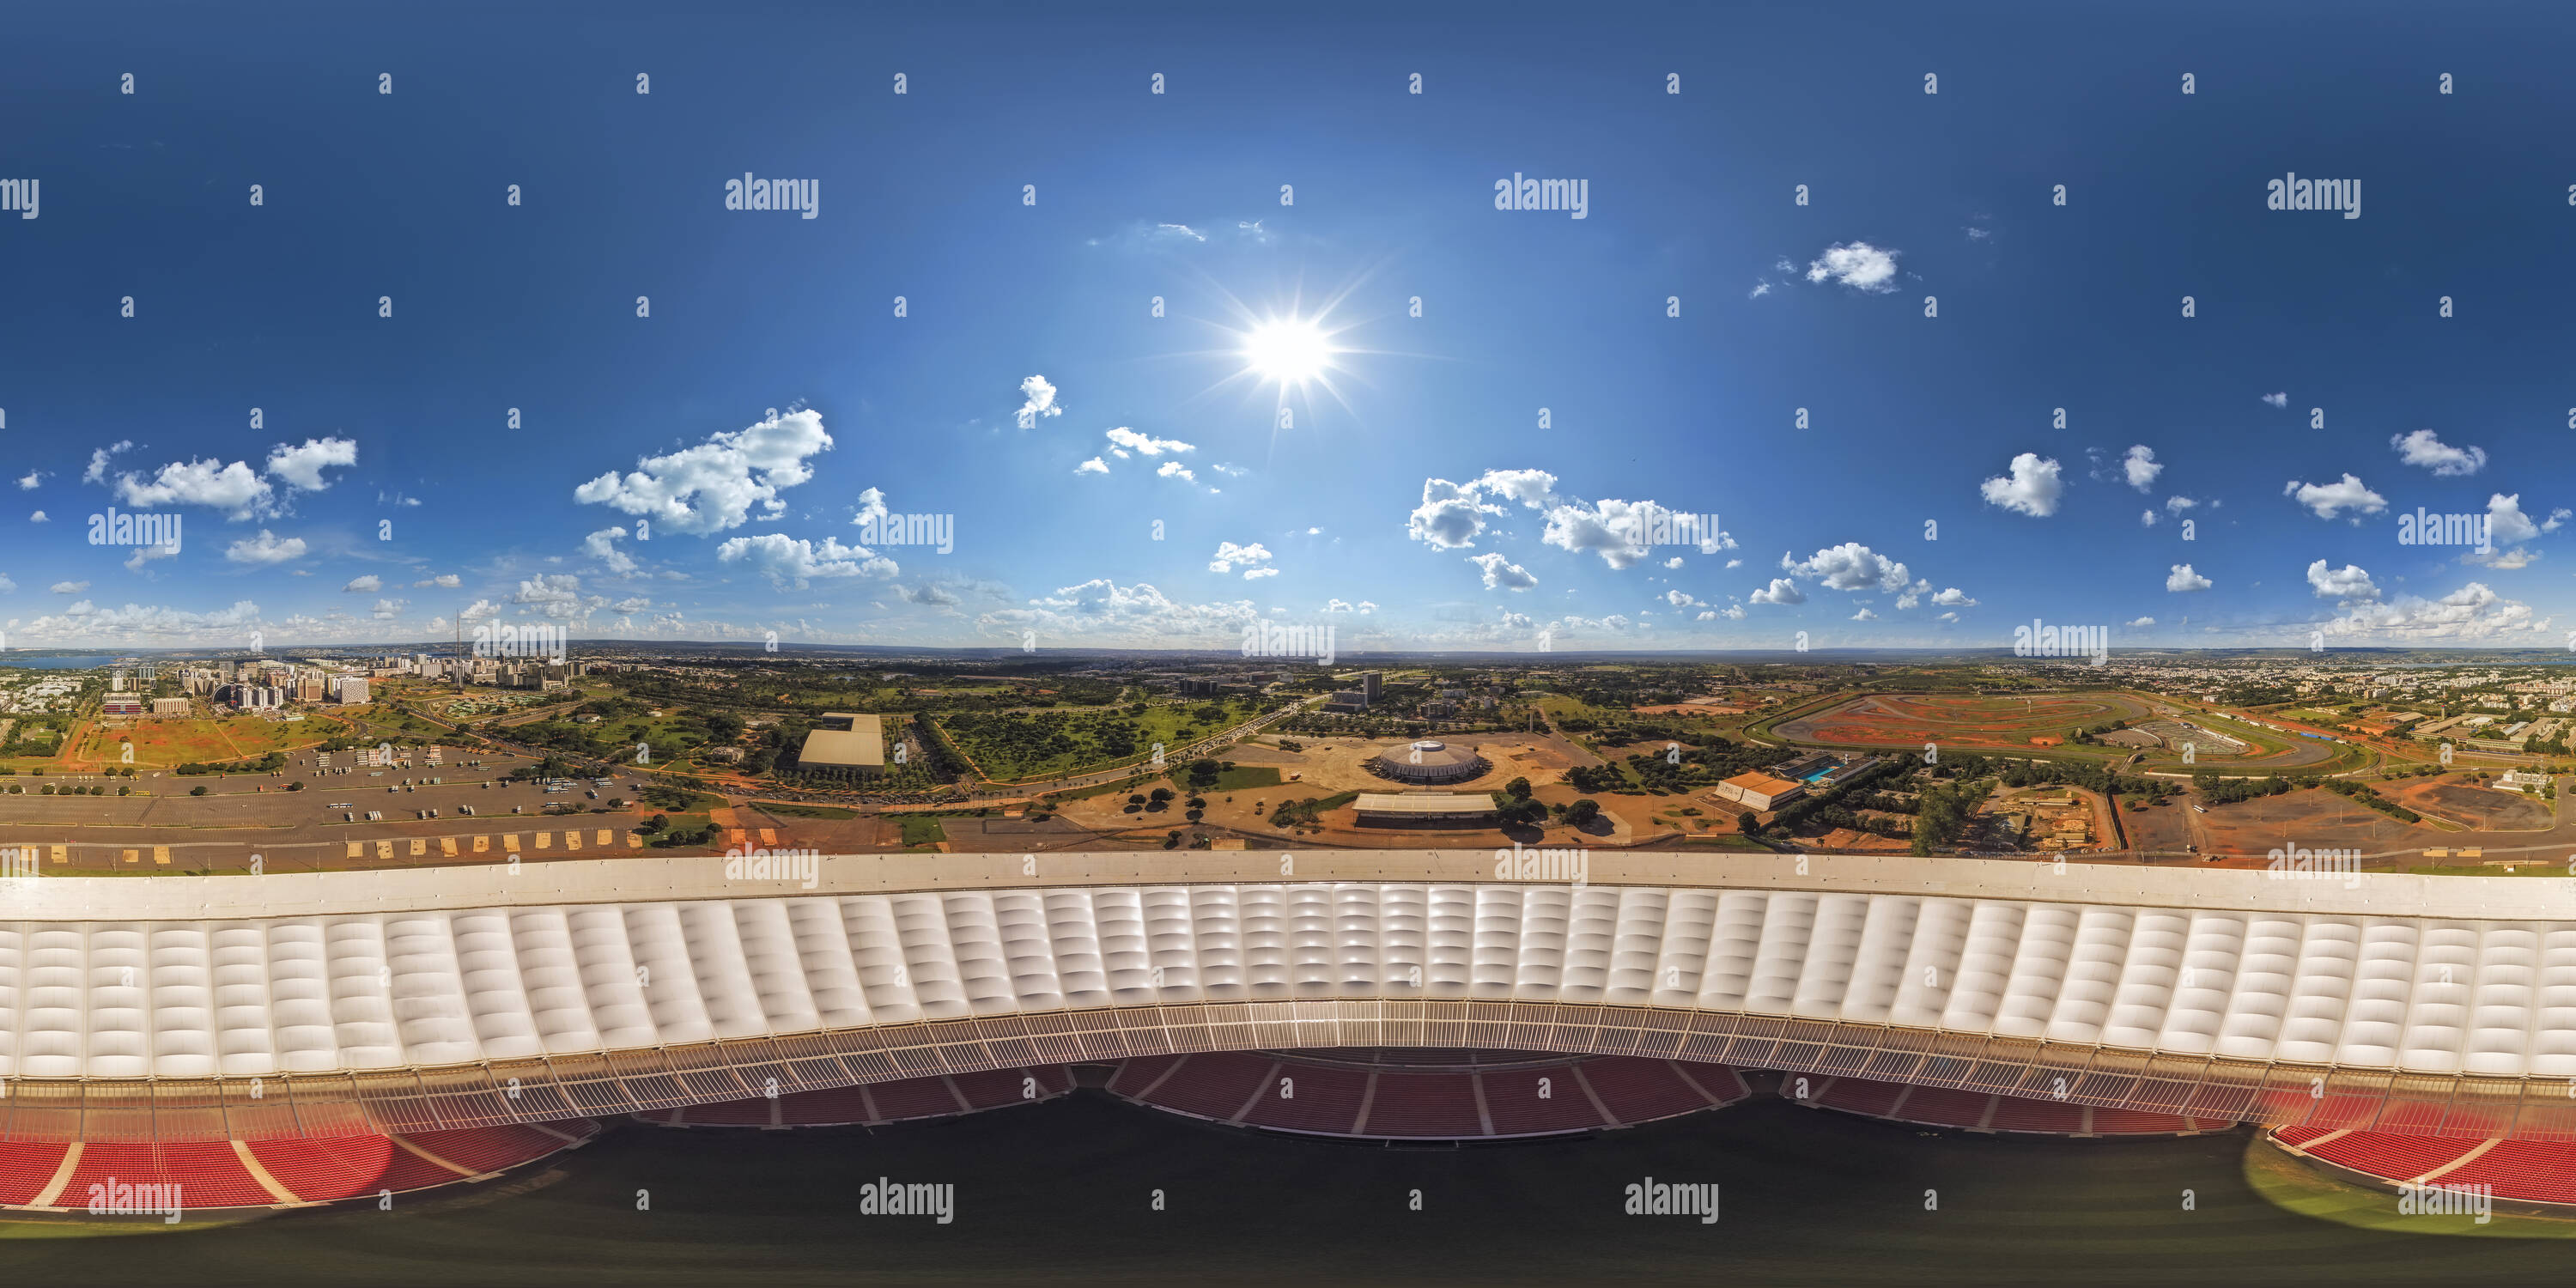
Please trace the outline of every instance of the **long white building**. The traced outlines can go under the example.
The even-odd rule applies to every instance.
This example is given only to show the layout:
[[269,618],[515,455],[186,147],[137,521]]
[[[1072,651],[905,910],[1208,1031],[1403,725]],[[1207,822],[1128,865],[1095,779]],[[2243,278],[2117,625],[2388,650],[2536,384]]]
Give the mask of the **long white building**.
[[929,1074],[1188,1050],[1378,1046],[1617,1052],[1861,1076],[2267,1122],[2315,1121],[2429,1132],[2576,1136],[2576,899],[2536,882],[2397,876],[2273,882],[2265,874],[1846,856],[1594,854],[1589,886],[1496,883],[1483,851],[1277,853],[838,856],[769,873],[718,856],[257,877],[13,880],[0,895],[0,1130],[9,1139],[220,1138],[246,1117],[291,1114],[306,1132],[419,1129],[666,1107]]

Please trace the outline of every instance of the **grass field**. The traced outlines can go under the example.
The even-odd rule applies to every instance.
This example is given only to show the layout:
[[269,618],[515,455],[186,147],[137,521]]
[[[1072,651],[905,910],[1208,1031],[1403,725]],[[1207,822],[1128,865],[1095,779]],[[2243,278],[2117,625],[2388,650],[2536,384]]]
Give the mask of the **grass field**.
[[141,720],[121,730],[91,725],[65,764],[114,767],[126,765],[120,741],[130,739],[134,748],[133,766],[149,769],[165,769],[192,762],[216,762],[258,757],[274,751],[319,744],[342,731],[337,724],[311,720],[296,725],[253,717]]
[[940,817],[919,815],[900,815],[903,844],[908,847],[932,845],[946,840],[944,826]]
[[1169,752],[1249,719],[1261,709],[1257,704],[1237,699],[1155,704],[1134,715],[1129,708],[950,714],[939,719],[951,742],[990,780],[1008,782],[1055,777],[1104,769],[1149,756],[1158,742]]
[[1233,769],[1221,771],[1212,787],[1206,790],[1222,792],[1277,786],[1282,782],[1280,771],[1275,767],[1239,766]]

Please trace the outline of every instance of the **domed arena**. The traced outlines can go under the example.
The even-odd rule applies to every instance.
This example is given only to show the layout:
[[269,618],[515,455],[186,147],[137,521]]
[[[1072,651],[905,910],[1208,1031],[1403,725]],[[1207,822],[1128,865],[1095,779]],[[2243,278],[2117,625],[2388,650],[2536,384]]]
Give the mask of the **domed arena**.
[[1480,776],[1490,768],[1489,762],[1469,747],[1453,748],[1437,740],[1421,740],[1383,752],[1370,762],[1371,771],[1381,777],[1408,783],[1439,784],[1464,782]]

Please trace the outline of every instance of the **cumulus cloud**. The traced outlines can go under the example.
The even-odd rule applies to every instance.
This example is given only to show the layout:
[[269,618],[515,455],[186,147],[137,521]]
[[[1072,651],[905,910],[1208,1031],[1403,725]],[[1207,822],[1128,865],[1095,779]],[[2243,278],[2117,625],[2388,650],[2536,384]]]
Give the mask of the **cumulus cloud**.
[[377,621],[390,620],[398,616],[407,605],[407,600],[388,598],[379,598],[371,610],[370,616]]
[[1702,602],[1685,592],[1678,589],[1671,589],[1666,592],[1664,598],[1670,606],[1678,608],[1703,606]]
[[91,583],[86,580],[78,581],[62,581],[55,583],[49,588],[51,593],[60,594],[75,595],[86,591]]
[[611,573],[622,576],[633,575],[638,566],[635,560],[618,547],[617,543],[631,535],[622,526],[611,526],[588,533],[581,547],[583,553],[601,562]]
[[2403,642],[2481,639],[2517,632],[2536,634],[2547,629],[2549,618],[2536,619],[2530,606],[2498,595],[2482,583],[2472,582],[2438,600],[2403,595],[2390,602],[2359,605],[2327,625],[2330,633]]
[[2530,540],[2539,535],[2542,529],[2528,518],[2519,508],[2519,494],[2494,493],[2488,504],[2492,541],[2502,546]]
[[1105,430],[1105,437],[1113,446],[1114,453],[1123,457],[1129,452],[1149,457],[1170,453],[1185,453],[1195,451],[1194,445],[1177,440],[1155,438],[1124,427]]
[[1530,509],[1543,509],[1552,502],[1556,477],[1542,470],[1490,470],[1463,485],[1435,477],[1425,481],[1421,503],[1408,515],[1407,536],[1441,550],[1471,547],[1487,525],[1487,516],[1506,513],[1505,501],[1517,502]]
[[1036,418],[1060,416],[1063,410],[1057,402],[1058,389],[1041,375],[1034,374],[1021,381],[1019,387],[1024,396],[1024,404],[1019,410],[1019,419],[1024,424],[1032,423]]
[[2419,429],[2408,434],[2392,435],[2390,442],[2405,464],[2426,468],[2437,476],[2465,476],[2475,473],[2485,465],[2488,456],[2483,448],[2474,446],[2458,448],[2443,444],[2432,429]]
[[374,593],[382,588],[382,579],[373,573],[354,578],[344,585],[344,593]]
[[1666,560],[1663,565],[1667,570],[1679,570],[1685,566],[1685,560],[1680,556],[1673,556]]
[[1830,246],[1807,267],[1806,278],[1811,283],[1835,282],[1850,288],[1871,293],[1890,293],[1896,289],[1897,259],[1901,252],[1878,248],[1866,242],[1837,243]]
[[2214,582],[2196,573],[2191,564],[2176,564],[2171,566],[2166,586],[2167,591],[2177,593],[2197,592],[2210,589]]
[[719,563],[744,563],[766,576],[777,589],[807,589],[812,580],[841,578],[890,579],[900,571],[896,563],[860,546],[845,546],[828,535],[820,544],[772,533],[755,536],[730,538],[718,548]]
[[323,491],[330,485],[321,473],[325,468],[353,466],[357,460],[357,444],[352,440],[340,438],[309,439],[299,446],[275,445],[267,462],[267,472],[299,491]]
[[88,465],[83,474],[82,481],[86,483],[105,483],[108,464],[115,455],[131,450],[134,445],[130,440],[119,440],[111,445],[93,450]]
[[1233,572],[1237,567],[1243,567],[1246,580],[1277,574],[1276,567],[1264,567],[1272,562],[1273,556],[1262,543],[1256,542],[1246,545],[1239,545],[1231,541],[1221,541],[1208,566],[1210,571],[1222,574]]
[[2124,627],[2133,629],[2146,627],[2150,627],[2156,624],[2156,620],[2151,616],[2142,616],[2125,623]]
[[430,587],[453,589],[461,585],[461,578],[455,574],[441,574],[411,583],[415,588]]
[[1349,603],[1338,598],[1331,598],[1322,611],[1328,614],[1351,613],[1359,615],[1367,615],[1375,611],[1378,605],[1371,601],[1363,600],[1356,604]]
[[303,557],[308,547],[302,538],[279,538],[263,527],[255,537],[238,540],[228,545],[225,556],[228,561],[258,566],[272,565]]
[[1937,606],[1950,607],[1975,607],[1979,603],[1954,586],[1944,589],[1932,596],[1932,603]]
[[2285,485],[2284,494],[2309,509],[2320,519],[2333,519],[2346,510],[2355,512],[2352,521],[2357,524],[2360,516],[2380,513],[2386,509],[2385,498],[2369,489],[2353,474],[2345,473],[2339,483],[2313,484],[2292,480]]
[[[584,619],[607,603],[605,597],[583,593],[579,576],[572,574],[542,574],[520,583],[510,602],[530,608],[551,619],[568,622]],[[484,601],[478,601],[477,607],[485,607]]]
[[22,490],[33,490],[41,484],[42,471],[32,471],[16,480],[17,486]]
[[579,503],[605,505],[627,514],[642,516],[672,532],[706,536],[747,523],[754,505],[762,506],[762,518],[777,518],[786,508],[778,493],[813,477],[808,459],[834,444],[816,411],[802,410],[767,419],[738,432],[715,432],[702,444],[664,455],[640,458],[636,469],[621,476],[612,470],[578,486],[573,495]]
[[2156,461],[2152,449],[2144,445],[2133,445],[2127,452],[2123,460],[2123,467],[2127,483],[2136,490],[2142,492],[2149,491],[2156,478],[2162,473],[2164,466]]
[[889,512],[883,491],[879,488],[871,487],[860,492],[852,523],[860,526],[872,520],[883,520]]
[[1102,457],[1094,456],[1078,465],[1073,472],[1077,474],[1092,474],[1107,475],[1110,471]]
[[115,490],[121,502],[137,509],[157,509],[178,506],[198,506],[225,511],[228,517],[237,521],[273,512],[273,487],[245,462],[222,463],[216,458],[168,463],[148,479],[129,472],[119,476]]
[[1196,482],[1196,474],[1176,460],[1164,462],[1156,472],[1159,477],[1176,477],[1189,482]]
[[2285,408],[2289,402],[2285,391],[2262,395],[2261,401],[2275,408]]
[[1867,607],[1860,607],[1851,620],[1860,621],[1876,620],[1876,614]]
[[1717,616],[1732,620],[1743,620],[1746,616],[1746,610],[1740,605],[1731,604],[1718,611]]
[[1849,592],[1872,591],[1905,592],[1913,579],[1905,564],[1886,557],[1857,542],[1846,542],[1841,545],[1821,549],[1805,561],[1793,561],[1785,553],[1780,566],[1794,577],[1821,581],[1827,588]]
[[2541,557],[2540,553],[2525,547],[2511,547],[2502,549],[2472,550],[2461,557],[2461,563],[2490,568],[2501,571],[2522,570]]
[[2169,498],[2164,504],[2167,511],[2177,516],[2186,511],[2197,507],[2198,502],[2188,496],[2176,495]]
[[2142,510],[2141,519],[2142,526],[2153,527],[2158,521],[2158,516],[2154,509]]
[[1981,485],[1981,494],[1987,503],[2033,517],[2048,517],[2055,512],[2063,490],[2060,464],[2054,459],[2043,459],[2035,453],[2023,452],[2012,459],[2008,476],[1989,477]]
[[2330,570],[2328,560],[2318,559],[2309,565],[2306,576],[2317,597],[2338,600],[2344,607],[2379,600],[2381,593],[2365,570],[2348,563],[2341,570]]
[[141,573],[149,563],[179,556],[182,547],[175,543],[161,545],[150,545],[135,547],[133,554],[121,565],[129,571]]
[[1513,591],[1526,591],[1538,585],[1538,579],[1524,568],[1511,562],[1500,553],[1488,553],[1467,557],[1466,561],[1479,567],[1482,573],[1482,582],[1486,589],[1505,589]]
[[1171,598],[1147,582],[1124,587],[1108,579],[1095,579],[1026,601],[1021,607],[991,611],[977,619],[981,630],[1013,640],[1070,636],[1172,646],[1176,642],[1239,643],[1243,626],[1259,619],[1249,600],[1192,604]]
[[1792,580],[1785,578],[1774,578],[1766,589],[1754,591],[1748,598],[1749,602],[1785,606],[1806,603],[1806,597]]

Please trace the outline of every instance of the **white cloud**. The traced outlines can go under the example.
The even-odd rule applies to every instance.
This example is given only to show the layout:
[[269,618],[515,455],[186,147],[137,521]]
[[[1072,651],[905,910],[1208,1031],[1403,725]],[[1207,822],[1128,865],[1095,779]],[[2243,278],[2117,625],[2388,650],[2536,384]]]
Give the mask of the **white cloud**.
[[1784,554],[1781,567],[1796,577],[1822,581],[1827,588],[1849,592],[1880,590],[1895,593],[1904,593],[1913,579],[1905,564],[1878,554],[1858,542],[1846,542],[1841,545],[1822,549],[1805,561],[1793,562]]
[[2123,624],[2127,628],[2133,629],[2154,626],[2157,620],[2150,616],[2142,616]]
[[2261,401],[2275,408],[2286,408],[2288,401],[2286,392],[2277,392],[2261,396]]
[[1256,542],[1246,545],[1239,545],[1231,541],[1221,541],[1208,566],[1210,571],[1223,574],[1232,572],[1239,566],[1245,568],[1245,579],[1276,574],[1277,569],[1260,567],[1271,563],[1273,556],[1262,543]]
[[611,573],[622,576],[634,574],[638,566],[635,560],[618,547],[617,543],[631,535],[623,526],[611,526],[588,533],[581,547],[583,553],[601,562]]
[[1860,607],[1851,620],[1860,621],[1876,620],[1876,614],[1867,607]]
[[861,525],[872,519],[883,519],[889,514],[883,491],[871,486],[860,493],[852,524]]
[[1987,503],[2034,517],[2047,517],[2053,514],[2063,491],[2060,465],[2055,459],[2043,459],[2035,453],[2024,452],[2012,459],[2009,476],[1988,477],[1981,485],[1981,494]]
[[130,440],[121,440],[106,447],[95,449],[81,479],[86,483],[104,483],[106,479],[106,468],[112,457],[128,450],[134,446]]
[[1545,509],[1552,499],[1557,478],[1547,471],[1536,469],[1517,470],[1489,470],[1470,486],[1500,498],[1515,501],[1529,509]]
[[725,563],[746,562],[762,573],[779,589],[806,589],[812,579],[855,577],[883,580],[893,578],[900,570],[896,563],[860,546],[844,546],[829,535],[820,544],[775,533],[727,539],[718,549],[718,561]]
[[1023,607],[993,611],[978,618],[979,630],[1017,642],[1029,631],[1041,640],[1073,636],[1163,647],[1182,643],[1235,645],[1240,642],[1242,626],[1260,618],[1249,600],[1190,604],[1172,599],[1147,582],[1124,587],[1108,579],[1095,579],[1029,600]]
[[1167,461],[1156,471],[1159,477],[1176,477],[1189,482],[1196,482],[1196,475],[1177,461]]
[[366,574],[350,580],[344,587],[344,593],[373,593],[379,591],[382,586],[381,578],[374,574]]
[[2471,551],[2461,557],[2461,563],[2503,571],[2521,570],[2540,558],[2541,554],[2526,547],[2511,547],[2499,550]]
[[412,583],[415,588],[430,587],[453,589],[461,585],[461,578],[455,574],[442,574]]
[[2197,592],[2210,589],[2214,583],[2196,573],[2190,564],[2174,564],[2171,569],[2166,585],[2167,591],[2177,593]]
[[1807,267],[1806,278],[1811,283],[1837,282],[1842,285],[1870,293],[1890,293],[1896,289],[1897,257],[1901,252],[1880,249],[1865,242],[1834,243]]
[[41,484],[42,471],[31,471],[28,474],[16,480],[17,486],[22,490],[33,490]]
[[1674,556],[1666,560],[1663,566],[1668,570],[1679,570],[1685,566],[1685,560],[1680,556]]
[[1730,559],[1724,564],[1724,568],[1729,569],[1740,567],[1743,561],[1739,558]]
[[1701,601],[1677,588],[1666,591],[1664,598],[1669,605],[1675,608],[1704,606]]
[[1105,438],[1118,448],[1150,457],[1167,453],[1183,453],[1195,451],[1195,446],[1178,440],[1154,438],[1125,427],[1118,427],[1105,431]]
[[2165,466],[2155,461],[2152,449],[2144,445],[2133,445],[2125,454],[2123,465],[2126,480],[2131,487],[2141,492],[2147,492],[2161,473]]
[[1785,606],[1806,603],[1806,597],[1793,581],[1786,578],[1774,578],[1767,588],[1753,592],[1748,598],[1749,602]]
[[44,511],[37,510],[31,513],[29,521],[33,523],[40,523],[49,522],[48,517]]
[[371,617],[375,620],[390,620],[398,616],[408,603],[405,599],[379,598],[371,610]]
[[62,581],[55,583],[49,588],[51,593],[76,595],[87,590],[90,584],[86,579],[79,581]]
[[133,473],[119,475],[115,491],[126,505],[139,509],[156,509],[178,505],[191,505],[223,510],[236,521],[273,512],[273,488],[244,462],[221,463],[217,458],[166,464],[148,481]]
[[1482,582],[1486,589],[1507,589],[1513,591],[1525,591],[1538,586],[1538,579],[1524,568],[1511,562],[1500,553],[1488,553],[1467,557],[1466,561],[1482,569]]
[[713,433],[705,443],[661,456],[640,458],[637,469],[623,475],[607,472],[576,488],[574,498],[584,504],[603,504],[627,514],[644,516],[669,531],[703,536],[740,526],[749,520],[754,503],[763,506],[763,518],[776,518],[785,510],[779,491],[809,481],[813,472],[806,460],[834,444],[816,411],[803,410],[764,420],[741,431]]
[[2497,493],[2491,495],[2488,505],[2492,541],[2502,546],[2532,540],[2543,530],[2533,523],[2519,508],[2519,493],[2509,495]]
[[1073,472],[1077,474],[1095,474],[1106,475],[1110,472],[1102,457],[1096,456],[1079,464]]
[[2355,511],[2353,522],[2358,523],[2358,515],[2378,514],[2386,508],[2385,498],[2367,488],[2354,474],[2345,473],[2339,483],[2313,484],[2292,480],[2285,485],[2284,493],[2310,509],[2320,519],[2333,519],[2343,510]]
[[1768,281],[1757,280],[1755,285],[1748,294],[1747,299],[1758,299],[1770,293],[1773,288]]
[[1729,620],[1743,620],[1746,616],[1746,610],[1740,605],[1731,604],[1719,611],[1718,615]]
[[2169,498],[2164,504],[2167,511],[2178,516],[2186,511],[2197,507],[2198,502],[2188,496],[2176,495]]
[[122,564],[128,571],[142,573],[148,563],[178,556],[181,552],[181,547],[175,543],[163,545],[151,545],[136,547],[133,554]]
[[2543,532],[2556,531],[2572,517],[2576,517],[2576,512],[2565,507],[2553,508],[2547,519],[2539,525],[2539,530]]
[[1033,374],[1022,381],[1019,386],[1025,401],[1018,414],[1023,422],[1031,421],[1035,418],[1061,416],[1063,409],[1056,401],[1058,389],[1042,376]]
[[1326,614],[1347,613],[1355,613],[1359,615],[1367,615],[1375,611],[1378,605],[1373,602],[1364,600],[1355,605],[1337,598],[1331,598],[1323,610]]
[[1473,482],[1464,486],[1434,477],[1425,481],[1422,502],[1408,517],[1407,531],[1410,538],[1443,549],[1471,547],[1485,525],[1484,515],[1504,513],[1501,507],[1483,501]]
[[2454,448],[2441,442],[2433,429],[2419,429],[2408,434],[2391,436],[2390,443],[2406,464],[2430,469],[2435,476],[2462,476],[2474,474],[2485,465],[2488,456],[2481,447]]
[[2488,638],[2510,632],[2535,632],[2547,629],[2549,618],[2537,619],[2528,605],[2501,597],[2482,583],[2473,582],[2435,601],[2404,595],[2389,603],[2359,605],[2327,625],[2330,633],[2406,641]]
[[1950,607],[1970,607],[1977,606],[1979,601],[1972,598],[1956,587],[1944,588],[1932,597],[1932,603],[1937,606]]
[[2345,606],[2376,601],[2381,593],[2365,570],[2349,563],[2339,570],[2330,570],[2327,560],[2317,559],[2308,567],[2306,576],[2317,597],[2335,599]]
[[299,491],[323,491],[330,485],[321,475],[324,468],[353,466],[357,459],[357,445],[353,440],[338,438],[307,439],[301,446],[276,445],[267,461],[267,472]]
[[235,541],[226,549],[225,558],[231,562],[262,566],[280,563],[303,557],[308,547],[302,538],[278,538],[263,527],[255,537]]
[[2141,519],[2142,526],[2149,527],[2154,527],[2158,520],[2157,512],[2152,509],[2142,510]]
[[521,582],[510,602],[533,608],[546,617],[560,621],[580,621],[607,604],[605,596],[582,594],[580,577],[573,574],[542,574]]

